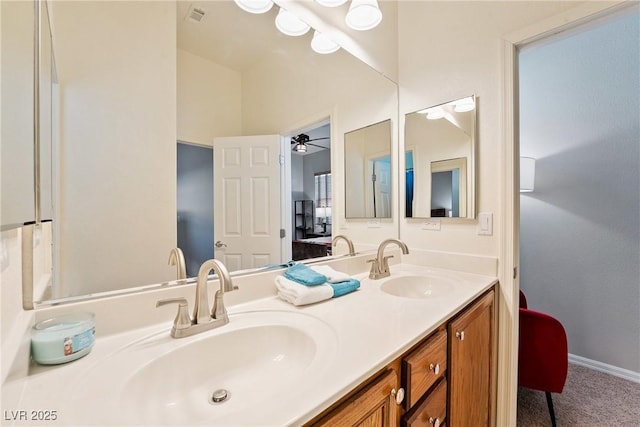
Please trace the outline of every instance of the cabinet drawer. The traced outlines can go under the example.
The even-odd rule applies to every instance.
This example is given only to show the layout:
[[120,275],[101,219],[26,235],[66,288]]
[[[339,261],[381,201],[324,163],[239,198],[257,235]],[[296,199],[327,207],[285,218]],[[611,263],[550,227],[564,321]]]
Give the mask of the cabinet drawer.
[[440,377],[444,376],[447,366],[447,331],[443,329],[435,334],[404,358],[402,362],[402,383],[406,392],[405,405],[405,409],[410,409],[422,396]]
[[446,379],[442,379],[434,389],[410,411],[402,418],[402,427],[440,427],[444,426],[446,414],[447,384]]

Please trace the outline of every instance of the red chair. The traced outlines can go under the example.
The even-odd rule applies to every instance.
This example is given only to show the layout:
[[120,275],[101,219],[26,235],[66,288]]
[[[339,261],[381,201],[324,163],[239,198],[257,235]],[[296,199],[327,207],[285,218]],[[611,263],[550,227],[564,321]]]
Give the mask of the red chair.
[[552,427],[556,426],[555,416],[552,399],[551,392],[558,393],[562,392],[567,377],[568,365],[568,351],[566,334],[562,325],[558,320],[547,314],[528,309],[525,295],[520,291],[519,326],[519,357],[518,382],[520,386],[545,392],[551,419]]

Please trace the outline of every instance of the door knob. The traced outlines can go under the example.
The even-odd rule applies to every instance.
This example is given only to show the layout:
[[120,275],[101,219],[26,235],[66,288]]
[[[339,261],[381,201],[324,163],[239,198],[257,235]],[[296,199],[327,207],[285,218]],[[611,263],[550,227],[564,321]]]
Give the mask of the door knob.
[[216,247],[219,248],[227,247],[227,246],[224,242],[220,241],[216,241],[215,244]]

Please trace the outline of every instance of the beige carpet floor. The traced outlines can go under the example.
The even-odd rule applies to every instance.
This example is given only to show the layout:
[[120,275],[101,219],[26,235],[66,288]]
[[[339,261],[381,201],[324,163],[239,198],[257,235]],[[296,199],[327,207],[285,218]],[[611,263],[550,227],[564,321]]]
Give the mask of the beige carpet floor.
[[[570,364],[567,380],[563,392],[559,394],[552,393],[556,417],[557,427],[566,427],[570,426],[583,427],[640,427],[640,384],[577,365]],[[551,426],[551,422],[544,392],[519,387],[518,394],[517,427]]]

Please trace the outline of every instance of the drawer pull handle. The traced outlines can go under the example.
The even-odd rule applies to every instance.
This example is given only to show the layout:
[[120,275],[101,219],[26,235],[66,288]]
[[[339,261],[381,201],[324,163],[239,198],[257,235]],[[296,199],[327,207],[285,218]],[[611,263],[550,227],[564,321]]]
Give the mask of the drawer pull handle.
[[456,332],[456,337],[461,341],[463,341],[465,337],[465,332],[463,331],[459,332]]
[[396,389],[392,389],[391,394],[391,396],[395,397],[395,400],[398,405],[400,405],[403,401],[405,396],[405,392],[403,388],[401,388],[396,391]]
[[429,423],[435,427],[439,427],[441,422],[440,422],[439,418],[435,418],[435,419],[432,417],[429,418]]
[[429,369],[435,373],[435,375],[438,375],[440,372],[440,366],[439,364],[435,364],[435,366],[432,362],[429,366]]

